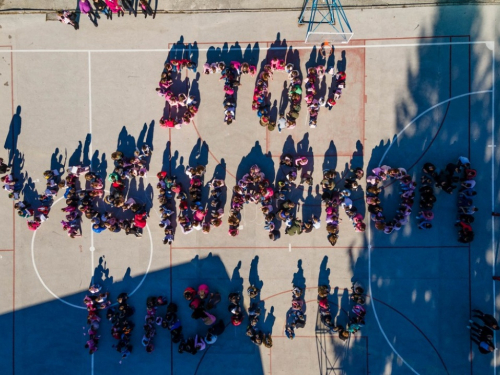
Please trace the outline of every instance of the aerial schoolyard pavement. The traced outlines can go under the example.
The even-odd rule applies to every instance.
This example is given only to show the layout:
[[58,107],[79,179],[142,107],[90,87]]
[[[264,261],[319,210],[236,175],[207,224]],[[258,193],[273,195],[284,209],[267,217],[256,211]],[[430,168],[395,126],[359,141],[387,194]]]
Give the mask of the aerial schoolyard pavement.
[[[499,209],[497,175],[500,154],[496,146],[498,97],[495,92],[499,46],[495,23],[500,8],[494,5],[347,10],[354,36],[349,44],[335,45],[332,56],[321,57],[319,45],[304,44],[305,28],[297,26],[297,12],[158,14],[154,19],[127,15],[107,20],[102,14],[97,28],[83,15],[77,31],[42,14],[0,14],[0,138],[5,140],[2,158],[13,161],[13,175],[24,184],[20,195],[31,201],[46,190],[45,170],[63,170],[81,164],[103,177],[106,192],[114,189],[107,177],[115,169],[111,154],[118,150],[129,156],[146,143],[151,149],[147,177],[126,180],[128,196],[146,205],[149,215],[141,237],[108,231],[92,232],[91,221],[83,217],[80,236],[71,239],[63,230],[64,188],[55,197],[48,218],[36,231],[30,231],[5,191],[1,196],[0,291],[1,363],[5,373],[135,374],[139,371],[163,371],[169,374],[211,374],[232,371],[241,374],[496,374],[497,352],[482,356],[466,328],[475,308],[496,316],[497,292],[491,278],[496,269],[498,221],[490,213]],[[308,68],[324,64],[346,73],[346,85],[333,108],[320,107],[316,127],[310,128],[304,82],[300,114],[293,129],[273,130],[261,126],[252,105],[257,76],[243,75],[237,88],[235,121],[229,126],[224,121],[224,83],[219,74],[203,74],[203,64],[224,61],[248,62],[260,71],[274,58],[283,59],[306,77]],[[457,214],[458,190],[449,195],[437,187],[432,229],[418,229],[418,191],[408,225],[388,235],[375,229],[366,201],[366,178],[380,165],[406,169],[420,189],[423,165],[429,161],[441,170],[463,155],[477,172],[473,242],[458,242]],[[296,183],[286,197],[295,203],[295,217],[307,221],[313,214],[321,219],[321,227],[309,233],[288,236],[282,221],[279,240],[270,241],[260,206],[250,203],[242,208],[238,236],[228,235],[233,187],[256,163],[275,188],[289,170],[279,162],[284,154],[306,158],[305,170],[313,177],[312,185]],[[225,180],[223,224],[206,234],[199,230],[184,235],[177,222],[173,244],[163,244],[156,174],[163,170],[189,186],[186,167],[205,166],[204,185],[214,178]],[[148,354],[141,343],[147,297],[160,295],[177,304],[184,338],[206,335],[207,327],[202,320],[193,320],[183,290],[205,284],[223,299],[210,313],[228,325],[215,343],[194,355],[179,352],[168,330],[156,325],[155,352]],[[83,300],[91,284],[100,284],[113,303],[121,292],[129,293],[128,304],[134,307],[131,356],[122,360],[105,313],[101,311],[98,349],[92,356],[84,346],[89,339],[86,307]],[[336,246],[329,244],[321,184],[324,170],[336,169],[340,188],[352,167],[366,172],[351,197],[367,228],[358,233],[342,208]],[[176,75],[171,91],[196,96],[198,110],[191,122],[180,129],[160,127],[166,100],[155,92],[166,62],[186,57],[197,63],[197,70],[184,69]],[[329,308],[335,323],[344,327],[353,316],[352,283],[359,282],[365,290],[365,325],[345,342],[325,327],[318,313],[318,285],[329,285]],[[296,329],[293,341],[285,335],[294,284],[302,289],[306,327]],[[288,89],[288,74],[276,70],[268,85],[271,115],[277,116]],[[273,348],[255,345],[246,334],[249,310],[256,300],[261,310],[257,329],[272,334]],[[398,181],[391,179],[380,196],[385,215],[392,220],[399,205]],[[240,291],[244,322],[238,326],[231,325],[227,295]],[[335,91],[336,77],[327,73],[317,87],[326,97]],[[251,301],[246,291],[251,284],[260,288],[259,296]],[[165,316],[166,307],[158,307],[158,316]],[[212,188],[203,187],[204,198]]]

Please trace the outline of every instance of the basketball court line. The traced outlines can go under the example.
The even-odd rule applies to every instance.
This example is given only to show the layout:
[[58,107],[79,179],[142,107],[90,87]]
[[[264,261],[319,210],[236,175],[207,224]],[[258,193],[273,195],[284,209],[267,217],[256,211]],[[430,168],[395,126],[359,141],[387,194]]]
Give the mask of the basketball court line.
[[[495,201],[494,194],[495,190],[494,175],[494,144],[494,129],[495,125],[494,114],[495,69],[494,45],[493,43],[486,42],[486,47],[492,51],[492,86],[491,90],[484,90],[458,95],[436,104],[418,115],[399,132],[393,139],[384,153],[379,163],[380,167],[392,146],[405,131],[410,126],[414,123],[421,117],[432,110],[441,105],[463,97],[469,97],[478,94],[491,93],[492,97],[491,108],[492,106],[492,117],[491,121],[492,125],[492,144],[487,146],[492,148],[491,160],[492,172],[491,178],[492,184],[492,212],[494,212]],[[417,371],[405,361],[403,357],[397,352],[385,333],[378,317],[375,306],[373,302],[374,298],[372,293],[371,280],[371,254],[372,250],[371,239],[371,222],[368,226],[368,265],[369,287],[369,294],[372,301],[372,307],[374,315],[380,330],[386,341],[392,350],[399,358],[414,374],[419,375]],[[494,217],[492,217],[492,274],[494,277],[496,267],[495,242],[496,244],[494,225],[495,224]],[[493,314],[496,315],[496,289],[495,282],[493,279]],[[450,42],[449,45],[459,44],[477,44],[474,42]],[[494,375],[496,375],[496,353],[494,353],[494,367],[493,365]],[[496,332],[494,332],[494,343],[496,343]]]
[[[489,92],[492,94],[492,142],[494,142],[494,128],[495,124],[494,115],[494,93],[495,89],[494,76],[494,43],[491,41],[478,41],[474,42],[448,42],[426,43],[412,43],[381,45],[351,45],[341,46],[341,49],[368,48],[408,47],[414,46],[418,47],[427,46],[456,45],[468,45],[485,44],[492,52],[492,67],[493,85],[492,90],[484,90],[484,91],[465,94],[463,96]],[[169,52],[171,49],[148,49],[144,50],[18,50],[4,51],[0,50],[0,53],[4,52],[11,53],[11,62],[13,53],[63,53],[67,52],[70,53],[87,52],[89,61],[89,118],[89,127],[92,132],[91,112],[92,113],[91,105],[90,78],[90,69],[91,53],[136,52]],[[494,252],[494,247],[496,243],[495,232],[494,230],[495,220],[493,216],[492,221],[492,254],[493,258],[492,263],[492,271],[494,276],[495,268],[496,256]],[[488,146],[492,148],[491,164],[492,162],[492,211],[495,205],[494,194],[494,148],[497,146],[493,144]],[[287,46],[287,47],[267,47],[260,48],[261,50],[290,49],[289,48],[305,50],[314,48],[314,46],[300,47]],[[375,248],[368,244],[369,263],[371,266],[371,249]],[[494,374],[496,375],[496,356],[494,356]],[[381,327],[377,316],[376,318],[383,335],[387,338]],[[496,294],[495,284],[493,281],[493,295]],[[198,52],[207,51],[210,49],[198,49]],[[493,298],[493,306],[495,312],[495,298]],[[407,363],[407,366],[417,374],[411,367]],[[92,373],[93,371],[93,355],[92,357]],[[371,281],[369,287],[371,296]],[[371,272],[370,265],[369,267],[369,275]],[[13,72],[11,75],[13,83]],[[137,288],[142,284],[143,279]],[[12,96],[12,106],[14,104]],[[14,271],[15,269],[15,259],[14,261]],[[398,356],[400,355],[393,349]],[[15,243],[13,249],[15,252]],[[332,247],[323,247],[327,249]],[[496,341],[496,332],[495,334],[495,343]],[[11,63],[11,71],[13,67]],[[15,229],[15,221],[13,225]],[[392,346],[388,340],[389,345]]]
[[[170,52],[171,49],[117,49],[113,50],[77,49],[67,49],[45,50],[35,49],[31,50],[21,49],[20,50],[4,51],[0,50],[0,53],[132,53],[155,52]],[[339,49],[380,48],[412,47],[438,46],[459,45],[479,45],[481,44],[490,45],[495,43],[492,41],[472,41],[470,42],[446,42],[424,43],[409,43],[387,44],[344,45],[340,46]],[[316,45],[295,47],[291,45],[286,47],[263,47],[258,49],[263,50],[287,50],[291,48],[297,50],[311,50],[316,47]],[[203,48],[201,49],[197,49],[198,52],[208,52],[210,48]]]

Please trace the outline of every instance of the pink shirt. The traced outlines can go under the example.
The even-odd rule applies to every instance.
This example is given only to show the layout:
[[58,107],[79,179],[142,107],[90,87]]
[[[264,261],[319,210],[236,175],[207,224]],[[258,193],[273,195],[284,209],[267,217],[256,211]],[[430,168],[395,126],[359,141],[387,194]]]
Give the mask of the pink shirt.
[[92,10],[91,6],[88,0],[84,1],[79,1],[79,7],[80,11],[84,14],[87,14],[91,12]]

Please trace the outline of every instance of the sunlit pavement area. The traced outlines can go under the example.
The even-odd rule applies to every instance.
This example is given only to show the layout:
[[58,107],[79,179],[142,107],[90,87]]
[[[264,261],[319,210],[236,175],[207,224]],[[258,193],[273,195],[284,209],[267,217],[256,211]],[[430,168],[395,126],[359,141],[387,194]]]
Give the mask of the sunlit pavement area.
[[[82,237],[72,240],[61,230],[63,199],[56,203],[48,221],[36,232],[28,231],[25,220],[16,216],[6,192],[0,196],[2,235],[0,239],[0,361],[3,374],[134,374],[153,371],[171,374],[423,374],[496,374],[494,355],[481,355],[469,339],[468,322],[475,307],[491,314],[499,305],[491,277],[496,268],[498,220],[491,217],[492,210],[498,210],[497,175],[500,154],[496,144],[498,104],[495,88],[497,78],[499,6],[447,6],[346,11],[355,36],[348,45],[338,45],[326,63],[347,73],[347,86],[333,110],[321,109],[317,129],[307,127],[305,104],[294,130],[266,131],[250,107],[256,78],[243,77],[238,92],[236,122],[228,127],[223,121],[223,84],[217,76],[183,71],[178,87],[199,97],[199,111],[192,124],[176,131],[159,127],[165,101],[154,92],[166,60],[187,53],[201,66],[208,61],[249,61],[260,67],[264,60],[279,55],[303,71],[322,62],[316,45],[304,44],[305,29],[297,26],[297,12],[193,14],[158,14],[155,19],[129,16],[99,21],[99,28],[82,18],[78,32],[43,15],[0,15],[0,139],[6,140],[1,158],[14,154],[28,197],[44,190],[44,170],[85,162],[104,176],[114,168],[110,156],[117,148],[129,153],[146,142],[154,149],[148,178],[131,182],[129,195],[152,206],[143,238],[105,232],[91,236],[90,221],[83,220]],[[323,169],[333,168],[343,174],[352,166],[370,170],[381,163],[404,168],[419,182],[422,164],[429,161],[441,168],[466,155],[478,173],[474,204],[479,208],[473,224],[476,239],[469,245],[457,242],[456,213],[458,195],[437,194],[433,229],[418,230],[416,207],[407,226],[388,236],[370,227],[363,233],[355,233],[347,216],[341,213],[340,236],[335,248],[328,243],[325,227],[297,237],[283,234],[278,241],[269,241],[259,207],[246,205],[239,237],[227,236],[227,222],[205,235],[200,231],[184,235],[178,229],[173,246],[164,245],[157,212],[156,172],[163,170],[182,177],[185,167],[203,163],[207,169],[205,183],[215,175],[232,187],[252,164],[258,164],[273,182],[280,178],[279,157],[284,153],[307,156],[315,185],[295,188],[291,196],[298,204],[297,217],[325,216],[319,186]],[[262,313],[259,328],[273,335],[273,349],[255,346],[245,334],[245,325],[229,326],[214,345],[194,356],[178,353],[167,330],[159,329],[155,339],[155,352],[148,355],[141,344],[147,296],[162,294],[178,305],[185,337],[207,332],[203,323],[190,318],[190,311],[181,294],[186,287],[204,283],[224,296],[214,314],[229,323],[225,296],[232,291],[243,292],[245,309],[250,305],[245,291],[250,284],[259,285]],[[110,292],[113,299],[124,290],[131,295],[129,302],[136,308],[133,354],[120,365],[108,321],[101,324],[99,350],[91,357],[85,348],[86,312],[82,300],[92,279]],[[353,281],[360,281],[368,292],[366,326],[346,343],[326,332],[317,315],[317,286],[324,283],[332,287],[329,299],[338,324],[345,325],[350,308],[349,293]],[[284,335],[286,314],[290,307],[292,283],[305,288],[307,323],[292,342]],[[396,184],[386,187],[382,203],[388,216],[393,215],[399,203]],[[269,88],[278,105],[287,76],[277,72]],[[367,207],[360,191],[354,204],[363,212]],[[331,90],[332,78],[327,74],[321,90]],[[225,220],[232,192],[228,190]]]

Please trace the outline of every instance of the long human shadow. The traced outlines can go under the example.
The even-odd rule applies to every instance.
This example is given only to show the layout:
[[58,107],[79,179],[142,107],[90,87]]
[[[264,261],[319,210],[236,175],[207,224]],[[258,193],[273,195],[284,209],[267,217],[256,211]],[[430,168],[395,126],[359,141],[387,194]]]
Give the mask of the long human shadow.
[[327,268],[328,262],[328,257],[329,256],[325,255],[320,265],[318,280],[318,286],[322,285],[326,285],[329,286],[330,284],[329,278],[330,274],[330,268]]
[[[251,300],[251,303],[255,303],[257,305],[261,308],[261,317],[260,322],[257,327],[261,329],[265,333],[272,333],[273,326],[275,321],[274,311],[274,307],[272,306],[266,317],[266,312],[265,301],[261,301],[261,293],[259,293],[257,297]],[[259,257],[255,256],[251,263],[249,275],[249,284],[253,285],[257,288],[262,292],[263,287],[264,283],[260,278],[258,272],[258,267]],[[265,317],[264,321],[262,321],[263,317]]]
[[271,153],[264,154],[264,153],[260,144],[257,140],[255,144],[247,155],[243,157],[241,161],[238,166],[236,176],[237,180],[241,179],[244,174],[248,173],[252,165],[257,164],[265,175],[266,179],[268,179],[271,185],[274,183],[275,177],[275,173],[274,162],[271,156]]
[[303,166],[302,169],[299,173],[304,174],[312,175],[314,171],[314,164],[315,160],[314,156],[313,149],[310,145],[309,136],[309,132],[306,132],[302,140],[297,143],[297,155],[306,157],[308,161],[307,165]]
[[67,159],[67,154],[65,151],[64,159],[63,161],[63,156],[60,152],[59,148],[56,148],[54,152],[51,157],[50,168],[50,170],[57,170],[61,176],[64,172]]
[[[208,163],[209,146],[205,141],[200,138],[199,137],[190,154],[189,159],[189,166],[194,168],[198,166],[202,166],[207,167]],[[205,182],[205,174],[201,177],[202,185],[201,204],[205,206],[209,198],[209,192],[210,188]],[[186,187],[189,186],[189,179],[185,179],[183,183],[187,183]]]
[[[220,179],[225,181],[226,179],[226,163],[224,158],[222,158],[215,168],[213,176],[213,179]],[[224,208],[226,204],[227,200],[228,189],[227,186],[223,186],[225,187],[221,188],[221,193],[218,199],[220,203],[220,207]]]
[[[307,314],[306,316],[307,309],[306,302],[305,304],[306,298],[306,280],[304,276],[304,271],[302,267],[302,259],[298,259],[297,268],[298,268],[297,272],[293,274],[292,285],[297,287],[302,290],[302,294],[301,298],[304,302],[302,309],[304,316],[305,320],[307,320]],[[286,314],[286,324],[290,324],[290,318],[292,315],[293,309],[294,308],[290,307]]]
[[286,39],[281,39],[281,33],[279,32],[278,31],[275,41],[270,44],[266,55],[267,63],[270,63],[271,59],[275,57],[281,60],[285,60],[287,53],[287,43]]
[[254,65],[256,66],[259,60],[260,50],[259,44],[257,41],[252,48],[252,45],[249,43],[245,49],[244,53],[243,54],[243,61],[248,63],[250,65]]
[[[240,260],[233,270],[233,272],[230,279],[229,290],[228,294],[226,295],[229,295],[229,293],[239,293],[241,299],[240,306],[243,306],[244,296],[243,289],[244,289],[243,285],[244,281],[240,273],[242,264]],[[246,315],[247,315],[243,308],[242,309],[242,314],[244,315],[244,319],[246,319]]]

